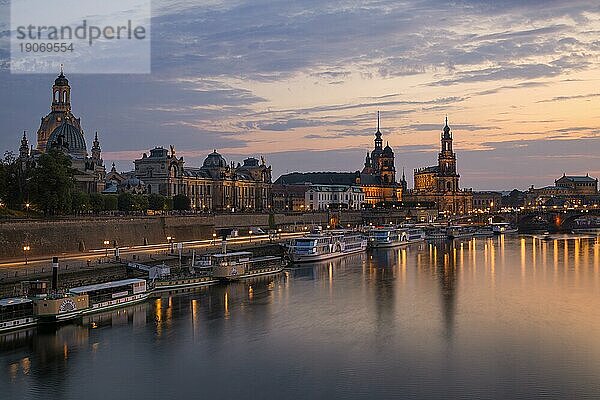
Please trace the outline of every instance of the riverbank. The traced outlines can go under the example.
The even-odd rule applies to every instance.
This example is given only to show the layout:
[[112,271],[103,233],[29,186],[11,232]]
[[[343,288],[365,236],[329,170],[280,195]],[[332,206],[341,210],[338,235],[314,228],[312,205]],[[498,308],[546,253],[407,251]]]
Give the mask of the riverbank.
[[[119,262],[111,258],[88,263],[63,262],[59,264],[59,289],[67,289],[71,287],[81,286],[129,278],[146,277],[146,273],[130,269],[126,265],[131,261],[137,262],[149,265],[158,265],[164,263],[172,267],[179,267],[179,254],[162,253],[151,255],[133,255],[121,258]],[[23,281],[38,280],[50,280],[52,273],[51,267],[47,265],[42,267],[30,268],[22,268],[0,271],[0,299],[20,295]],[[246,244],[234,244],[227,245],[231,251],[251,251],[256,257],[269,255],[284,256],[284,247],[278,243]],[[181,265],[185,267],[191,262],[192,250],[187,250],[182,253]],[[206,254],[220,251],[219,245],[205,250],[198,254]]]

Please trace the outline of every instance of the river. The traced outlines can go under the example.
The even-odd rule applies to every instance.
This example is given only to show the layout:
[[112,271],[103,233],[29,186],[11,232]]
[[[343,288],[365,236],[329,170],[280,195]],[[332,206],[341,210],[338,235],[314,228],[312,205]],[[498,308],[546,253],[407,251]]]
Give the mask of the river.
[[0,399],[255,399],[524,398],[600,398],[600,241],[595,237],[558,236],[547,242],[533,236],[502,236],[450,242],[423,243],[390,250],[378,250],[337,260],[290,269],[279,275],[225,285],[210,286],[182,293],[158,295],[148,302],[55,328],[40,328],[0,336]]

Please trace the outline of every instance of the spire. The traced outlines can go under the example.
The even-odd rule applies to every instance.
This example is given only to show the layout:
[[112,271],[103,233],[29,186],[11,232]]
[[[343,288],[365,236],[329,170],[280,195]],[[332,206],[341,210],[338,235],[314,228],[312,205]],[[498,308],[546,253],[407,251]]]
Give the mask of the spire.
[[377,115],[377,130],[375,134],[375,150],[377,150],[381,151],[382,149],[382,139],[381,137],[382,135],[380,131],[380,113],[378,110]]
[[23,131],[23,136],[21,140],[21,145],[19,149],[19,153],[21,158],[27,158],[30,154],[28,141],[26,135],[26,131]]
[[60,76],[64,76],[64,65],[62,62],[60,65]]
[[448,117],[446,114],[445,121],[445,125],[443,129],[442,139],[444,139],[448,140],[452,138],[451,131],[451,130],[448,124]]

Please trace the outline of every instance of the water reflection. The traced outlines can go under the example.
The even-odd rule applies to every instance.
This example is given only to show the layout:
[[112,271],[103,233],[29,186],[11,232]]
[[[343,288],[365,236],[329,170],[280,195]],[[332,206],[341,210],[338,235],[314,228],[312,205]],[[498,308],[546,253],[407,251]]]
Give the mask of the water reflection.
[[[600,243],[596,237],[557,237],[546,240],[536,237],[498,237],[446,242],[424,243],[296,267],[276,276],[259,277],[246,281],[158,295],[146,303],[83,318],[78,323],[56,327],[44,327],[0,336],[0,384],[9,398],[88,398],[92,390],[118,393],[113,381],[147,398],[185,394],[188,385],[215,383],[205,388],[206,394],[224,398],[245,393],[264,373],[278,377],[268,384],[270,398],[290,396],[315,397],[333,385],[336,394],[351,398],[361,396],[360,384],[372,376],[379,376],[378,386],[369,388],[374,397],[383,397],[392,392],[426,397],[443,395],[447,391],[489,390],[521,395],[535,395],[538,373],[553,377],[555,393],[595,393],[595,383],[587,384],[586,375],[600,370],[600,348],[595,339],[600,332],[599,290]],[[160,365],[162,379],[178,382],[178,386],[157,387],[152,378],[154,365]],[[527,366],[530,376],[525,378],[507,372]],[[556,351],[556,343],[569,343],[567,351]],[[226,372],[240,377],[232,382],[222,375]],[[586,362],[576,364],[584,353]]]

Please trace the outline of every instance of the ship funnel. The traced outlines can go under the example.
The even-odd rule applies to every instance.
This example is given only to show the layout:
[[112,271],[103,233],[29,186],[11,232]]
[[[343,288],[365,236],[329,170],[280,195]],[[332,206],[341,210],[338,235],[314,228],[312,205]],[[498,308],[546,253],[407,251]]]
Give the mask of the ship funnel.
[[222,253],[225,254],[227,253],[227,241],[225,237],[222,240]]
[[58,257],[53,257],[52,262],[52,283],[51,290],[55,293],[58,289],[58,270],[59,266]]

